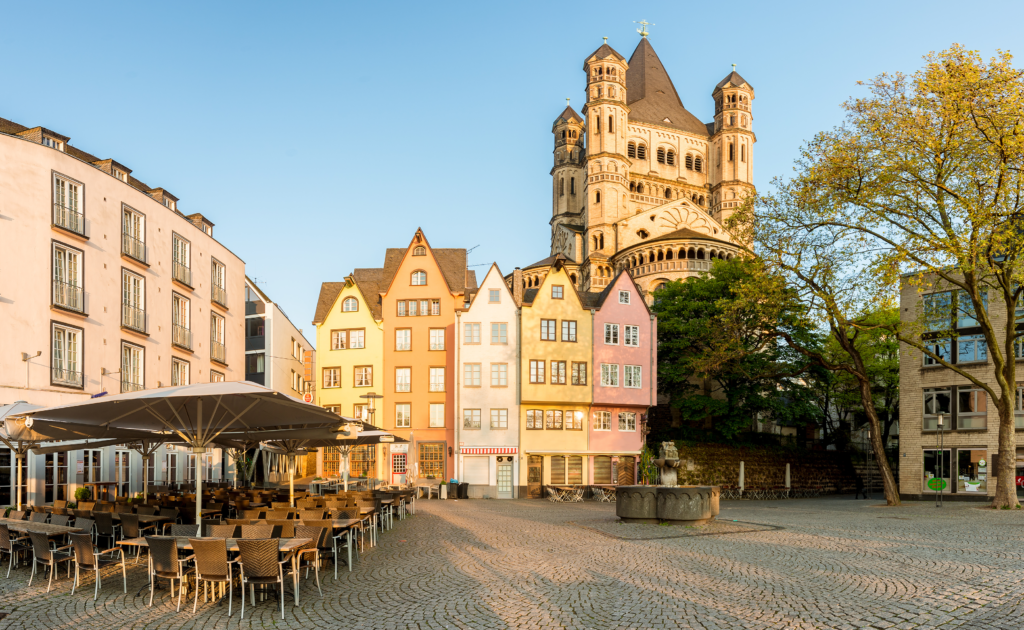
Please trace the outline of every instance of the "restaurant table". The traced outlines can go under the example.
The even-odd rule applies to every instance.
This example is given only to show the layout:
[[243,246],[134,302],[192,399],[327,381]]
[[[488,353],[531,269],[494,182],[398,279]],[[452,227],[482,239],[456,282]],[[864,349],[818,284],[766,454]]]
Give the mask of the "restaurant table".
[[73,533],[79,533],[82,529],[76,527],[55,525],[48,523],[42,523],[4,518],[0,518],[0,524],[7,525],[10,531],[22,533],[41,533],[50,536],[58,536]]
[[[151,515],[139,514],[138,517],[140,525],[144,525],[155,524],[166,521],[170,521],[174,519],[174,517],[163,515]],[[117,521],[121,521],[121,513],[112,513],[113,520]]]
[[[293,588],[295,605],[299,605],[299,584],[298,555],[293,552],[313,539],[306,538],[278,538],[279,552],[291,554],[293,581]],[[145,537],[120,540],[117,545],[149,548]],[[192,550],[189,537],[175,537],[178,550]],[[238,552],[237,539],[230,538],[226,539],[228,552]]]
[[569,485],[550,485],[547,487],[554,488],[559,493],[560,497],[563,502],[578,502],[582,501],[582,489]]
[[100,500],[100,491],[103,490],[104,500],[107,500],[107,496],[109,495],[109,489],[112,485],[114,492],[114,497],[116,500],[117,494],[117,487],[120,482],[110,481],[102,481],[100,482],[87,482],[83,484],[86,486],[93,486],[93,496],[94,500]]

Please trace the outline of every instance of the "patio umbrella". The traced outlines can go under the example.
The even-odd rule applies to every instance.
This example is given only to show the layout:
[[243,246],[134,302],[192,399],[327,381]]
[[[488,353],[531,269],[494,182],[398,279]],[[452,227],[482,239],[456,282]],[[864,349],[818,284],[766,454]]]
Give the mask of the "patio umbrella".
[[[231,429],[243,431],[261,428],[300,425],[338,425],[338,416],[325,409],[250,382],[222,382],[153,389],[119,394],[36,410],[28,415],[106,427],[156,431],[168,431],[178,436],[196,454],[203,454],[221,434]],[[202,485],[202,467],[197,465],[196,522],[201,522]]]
[[0,406],[0,417],[3,421],[3,428],[0,432],[0,440],[14,452],[16,457],[16,501],[17,509],[21,510],[22,464],[28,451],[44,442],[51,442],[57,440],[81,440],[85,438],[111,438],[121,436],[130,436],[147,435],[141,432],[67,423],[61,423],[24,418],[25,414],[43,408],[23,401],[18,401],[12,404]]

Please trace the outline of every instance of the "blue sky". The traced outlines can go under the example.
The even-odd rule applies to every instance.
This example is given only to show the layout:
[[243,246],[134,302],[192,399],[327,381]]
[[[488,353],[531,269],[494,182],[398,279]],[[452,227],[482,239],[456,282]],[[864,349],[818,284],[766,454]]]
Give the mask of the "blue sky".
[[506,272],[545,257],[549,248],[551,124],[570,96],[577,109],[583,104],[583,60],[605,37],[627,59],[639,40],[633,20],[653,21],[650,38],[688,109],[704,121],[712,120],[711,90],[733,64],[754,87],[755,183],[764,188],[773,176],[788,174],[802,140],[841,121],[840,102],[864,91],[854,83],[887,71],[915,71],[922,55],[957,42],[990,56],[997,48],[1024,51],[1020,2],[990,2],[977,11],[960,2],[759,2],[707,3],[611,2],[393,3],[7,3],[0,52],[7,70],[0,100],[0,115],[28,126],[42,125],[69,136],[76,147],[127,164],[139,179],[177,194],[183,212],[202,212],[216,223],[216,236],[246,261],[247,271],[313,341],[311,322],[321,281],[340,280],[353,268],[381,266],[384,247],[404,247],[420,225],[434,247],[475,247],[469,259],[482,274],[493,260]]

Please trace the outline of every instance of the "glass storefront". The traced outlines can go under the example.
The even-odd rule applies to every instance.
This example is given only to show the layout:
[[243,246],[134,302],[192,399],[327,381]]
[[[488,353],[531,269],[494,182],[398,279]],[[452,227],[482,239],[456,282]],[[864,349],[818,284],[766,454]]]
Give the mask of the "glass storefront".
[[[923,453],[924,470],[923,493],[928,494],[936,493],[940,486],[943,493],[974,493],[987,494],[987,484],[989,472],[989,457],[986,449],[966,448],[927,449]],[[941,477],[942,482],[932,481]]]
[[[926,449],[924,453],[924,492],[928,493],[937,491],[950,492],[950,479],[952,474],[951,463],[951,449],[945,449],[941,451],[937,449]],[[932,480],[941,479],[941,483]],[[940,486],[937,490],[936,485]]]
[[979,450],[957,449],[957,492],[979,492],[983,494],[987,493],[988,460],[986,450]]

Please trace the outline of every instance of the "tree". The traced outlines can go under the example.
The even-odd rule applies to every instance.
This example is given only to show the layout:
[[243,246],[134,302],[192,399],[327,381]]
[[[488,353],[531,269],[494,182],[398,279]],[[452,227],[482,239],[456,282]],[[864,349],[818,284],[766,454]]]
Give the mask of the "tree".
[[688,280],[667,283],[654,294],[653,309],[659,319],[659,393],[670,396],[671,404],[688,421],[701,421],[725,441],[733,441],[739,432],[750,429],[755,420],[785,426],[801,426],[814,421],[816,415],[811,391],[802,380],[807,374],[807,361],[779,340],[779,328],[811,345],[816,338],[806,327],[798,305],[787,302],[797,310],[788,311],[785,305],[735,301],[745,284],[753,282],[760,272],[758,260],[736,260],[715,261],[710,271]]
[[[885,463],[879,419],[865,356],[857,344],[863,334],[890,334],[986,391],[999,413],[999,457],[996,462],[996,506],[1017,506],[1014,479],[1015,326],[997,324],[990,315],[985,295],[991,293],[1009,313],[1015,313],[1020,295],[1020,264],[1024,234],[1019,228],[1024,192],[1024,79],[1005,52],[985,63],[977,53],[958,46],[926,56],[924,67],[911,76],[883,74],[868,82],[869,96],[847,100],[845,125],[819,134],[804,146],[791,181],[776,180],[777,192],[750,201],[729,222],[737,237],[753,246],[771,269],[783,273],[814,315],[826,323],[848,357],[846,364],[828,366],[856,378],[872,433],[872,445],[879,462]],[[955,330],[928,331],[924,317],[900,325],[870,320],[871,312],[896,309],[901,281],[919,290],[948,289],[959,291],[959,307],[977,318],[993,369],[995,383],[985,382],[977,373],[950,362],[926,344],[928,332],[942,332],[955,338]],[[899,503],[891,471],[884,467],[887,502]]]

